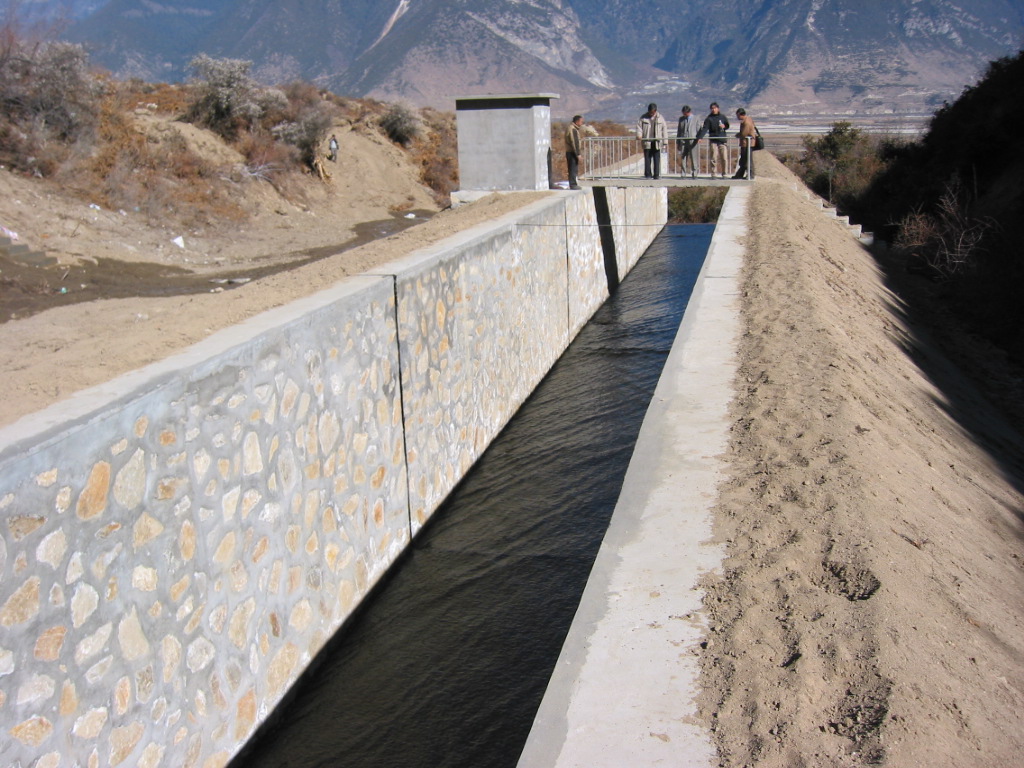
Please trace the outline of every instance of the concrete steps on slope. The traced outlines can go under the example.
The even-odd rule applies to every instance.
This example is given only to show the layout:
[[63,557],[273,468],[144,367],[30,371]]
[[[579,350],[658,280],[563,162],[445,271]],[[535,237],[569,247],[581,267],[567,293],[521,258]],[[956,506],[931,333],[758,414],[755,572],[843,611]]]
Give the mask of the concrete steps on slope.
[[43,267],[57,264],[57,258],[48,255],[43,251],[32,250],[27,244],[15,243],[10,237],[0,237],[0,255],[25,265]]
[[863,231],[862,225],[852,223],[849,216],[839,215],[837,210],[828,202],[803,185],[794,185],[794,189],[802,193],[811,205],[819,209],[827,216],[834,218],[846,227],[854,237],[858,239],[864,245],[869,247],[874,244],[874,237],[872,233]]

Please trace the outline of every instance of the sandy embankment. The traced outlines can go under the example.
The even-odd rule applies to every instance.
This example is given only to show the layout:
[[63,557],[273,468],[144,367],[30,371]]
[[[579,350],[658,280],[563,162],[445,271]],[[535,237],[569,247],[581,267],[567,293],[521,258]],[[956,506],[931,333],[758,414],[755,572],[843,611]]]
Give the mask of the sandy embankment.
[[[0,367],[5,373],[4,393],[0,401],[0,427],[67,397],[73,393],[164,358],[220,330],[266,310],[312,294],[336,282],[412,252],[451,235],[514,210],[550,192],[525,192],[505,195],[493,195],[475,203],[439,213],[430,220],[392,236],[225,291],[164,297],[112,299],[73,304],[0,324]],[[274,231],[251,225],[251,253],[258,256],[273,246]],[[349,231],[339,225],[312,234],[324,243],[344,241]],[[98,244],[108,256],[113,248]],[[386,215],[386,209],[379,208],[376,216]]]
[[1024,442],[904,313],[899,298],[887,289],[874,260],[844,228],[804,202],[791,188],[795,178],[774,159],[764,158],[752,199],[744,282],[744,323],[727,474],[717,506],[717,536],[728,545],[724,575],[709,577],[707,603],[712,625],[703,660],[702,712],[715,731],[723,766],[1021,766],[1024,760]]

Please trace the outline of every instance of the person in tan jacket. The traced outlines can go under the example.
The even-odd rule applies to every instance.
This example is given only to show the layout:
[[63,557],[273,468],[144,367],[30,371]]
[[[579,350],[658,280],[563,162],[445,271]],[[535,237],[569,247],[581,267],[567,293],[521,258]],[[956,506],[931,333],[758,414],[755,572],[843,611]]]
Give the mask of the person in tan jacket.
[[752,151],[757,130],[752,118],[748,116],[743,108],[738,108],[735,113],[739,122],[739,129],[737,136],[739,143],[739,162],[737,171],[732,179],[754,179],[754,171]]

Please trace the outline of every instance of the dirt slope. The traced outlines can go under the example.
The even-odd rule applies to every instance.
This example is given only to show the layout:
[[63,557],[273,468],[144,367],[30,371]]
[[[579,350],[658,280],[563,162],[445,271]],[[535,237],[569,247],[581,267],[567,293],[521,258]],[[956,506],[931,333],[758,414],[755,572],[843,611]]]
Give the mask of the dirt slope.
[[[211,225],[182,224],[188,215],[149,218],[134,210],[105,210],[96,205],[85,192],[74,198],[56,184],[41,179],[28,179],[0,170],[0,224],[18,233],[23,241],[56,256],[63,265],[108,258],[203,271],[213,271],[262,259],[280,259],[295,251],[348,240],[361,222],[392,219],[392,213],[417,209],[437,211],[429,190],[417,182],[418,172],[405,153],[378,134],[362,127],[335,126],[342,148],[337,163],[324,163],[332,178],[324,183],[310,177],[300,181],[284,181],[288,194],[280,195],[273,185],[241,172],[242,157],[209,131],[165,117],[136,115],[140,130],[159,146],[176,135],[231,182],[234,200],[248,216],[242,223],[218,219]],[[183,246],[173,243],[180,236]]]
[[716,734],[724,766],[1021,766],[1024,745],[1024,441],[937,350],[924,330],[903,317],[899,298],[886,289],[873,259],[840,225],[814,210],[792,190],[793,176],[766,157],[752,200],[744,291],[745,324],[729,463],[731,478],[720,491],[717,532],[729,552],[724,574],[707,580],[712,629],[702,658],[704,671],[703,711]]
[[[418,173],[402,151],[372,131],[335,127],[342,149],[337,163],[325,163],[332,178],[324,183],[309,177],[282,196],[266,182],[251,179],[237,184],[237,200],[249,214],[247,220],[186,229],[168,222],[152,222],[133,211],[107,211],[72,196],[53,183],[0,171],[0,224],[18,234],[21,241],[45,252],[57,264],[25,264],[0,257],[0,366],[5,378],[0,404],[0,426],[77,392],[169,355],[222,328],[305,295],[524,204],[545,192],[497,196],[439,214],[428,189],[417,183]],[[173,122],[144,118],[147,130],[160,135],[179,131],[194,149],[231,174],[239,158],[209,132]],[[354,238],[382,238],[350,249]],[[411,224],[415,225],[388,237],[381,234]]]

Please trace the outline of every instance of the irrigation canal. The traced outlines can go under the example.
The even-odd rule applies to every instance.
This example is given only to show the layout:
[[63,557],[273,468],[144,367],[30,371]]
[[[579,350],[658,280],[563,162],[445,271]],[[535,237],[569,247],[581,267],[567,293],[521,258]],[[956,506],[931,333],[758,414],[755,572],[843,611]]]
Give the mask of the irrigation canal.
[[230,768],[514,768],[564,640],[616,502],[637,434],[712,237],[714,225],[669,225],[663,230],[613,296],[604,304],[358,612],[324,650],[321,659]]

